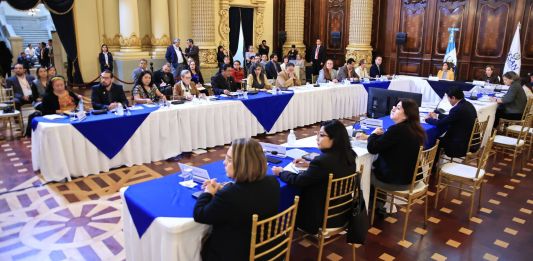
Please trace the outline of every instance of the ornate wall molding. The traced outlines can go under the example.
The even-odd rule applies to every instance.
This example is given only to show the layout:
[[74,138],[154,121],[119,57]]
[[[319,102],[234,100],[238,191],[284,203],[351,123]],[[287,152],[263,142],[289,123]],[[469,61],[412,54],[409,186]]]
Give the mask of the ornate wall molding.
[[118,35],[119,37],[119,42],[121,47],[132,48],[137,48],[141,47],[141,39],[134,33],[133,33],[128,37],[123,37],[122,35]]
[[255,27],[255,43],[257,44],[262,42],[263,38],[264,30],[264,25],[263,27],[264,21],[264,11],[265,7],[264,6],[264,2],[262,2],[261,5],[256,8],[256,13],[255,22],[256,26]]
[[166,34],[162,35],[160,38],[156,38],[152,33],[150,40],[152,46],[167,46],[171,44],[171,42],[170,37]]
[[217,65],[217,50],[215,49],[200,49],[199,53],[200,63],[200,64],[204,65],[208,64],[212,64]]
[[230,30],[229,23],[229,10],[230,6],[229,4],[229,0],[221,0],[220,3],[220,8],[219,13],[220,17],[219,32],[221,39],[220,45],[227,47],[229,47],[229,34]]
[[[229,47],[229,34],[230,30],[229,23],[229,14],[230,2],[233,0],[220,0],[220,8],[219,12],[220,20],[218,27],[219,34],[221,39],[220,44],[226,47]],[[266,0],[250,0],[252,5],[255,10],[254,21],[255,45],[259,43],[263,40],[264,28],[264,20],[265,6]]]
[[351,49],[347,49],[346,58],[347,59],[352,58],[357,62],[361,60],[361,59],[365,59],[366,63],[368,64],[372,63],[372,51],[364,51]]
[[151,46],[151,38],[150,36],[146,34],[146,36],[145,34],[141,40],[141,46],[143,47],[147,47]]
[[102,41],[104,45],[105,43],[108,47],[115,46],[117,47],[120,46],[120,34],[115,34],[113,38],[108,38],[106,34],[103,34],[102,37]]

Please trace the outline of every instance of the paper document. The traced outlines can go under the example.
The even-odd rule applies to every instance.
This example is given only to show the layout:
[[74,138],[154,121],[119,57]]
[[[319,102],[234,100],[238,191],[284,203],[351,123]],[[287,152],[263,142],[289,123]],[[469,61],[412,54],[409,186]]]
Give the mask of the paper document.
[[66,117],[67,116],[62,115],[54,114],[50,115],[46,115],[42,117],[49,120],[51,120],[62,119]]
[[286,156],[290,157],[294,159],[298,159],[302,157],[302,156],[307,154],[307,152],[303,150],[299,149],[293,149],[286,151]]

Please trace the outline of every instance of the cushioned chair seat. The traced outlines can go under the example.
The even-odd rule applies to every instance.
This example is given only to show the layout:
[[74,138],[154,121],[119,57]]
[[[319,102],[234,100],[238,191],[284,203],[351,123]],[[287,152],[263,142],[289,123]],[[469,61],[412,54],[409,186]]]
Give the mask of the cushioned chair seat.
[[[518,125],[512,125],[508,127],[507,126],[507,130],[514,132],[520,132],[522,130],[522,126]],[[533,134],[533,128],[530,128],[529,131],[529,133]]]
[[[516,146],[517,144],[517,139],[515,138],[499,135],[498,134],[495,138],[494,143],[496,144],[500,144],[510,146]],[[521,139],[517,146],[522,146],[524,145],[524,141],[522,140]]]
[[[462,164],[454,163],[447,163],[443,165],[441,169],[441,173],[455,176],[467,179],[475,179],[477,170],[479,170],[475,167],[474,167]],[[485,172],[484,170],[480,170],[478,177],[478,179],[480,179],[484,176]]]
[[[427,186],[423,181],[420,181],[416,182],[412,193],[415,194],[416,194],[423,191]],[[404,194],[409,194],[409,189],[405,190],[399,191],[394,191],[395,193]]]

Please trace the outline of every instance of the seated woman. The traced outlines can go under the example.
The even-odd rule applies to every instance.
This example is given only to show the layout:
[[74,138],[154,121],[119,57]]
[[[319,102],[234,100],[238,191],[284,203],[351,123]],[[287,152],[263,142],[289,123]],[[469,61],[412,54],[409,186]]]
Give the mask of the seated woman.
[[244,78],[246,74],[244,69],[245,68],[241,67],[241,63],[239,60],[235,60],[233,63],[233,67],[231,70],[231,75],[233,78],[235,83],[241,85]]
[[281,70],[283,70],[284,71],[286,67],[289,62],[289,58],[288,56],[284,56],[283,58],[283,62],[280,65]]
[[482,81],[484,81],[491,84],[500,84],[500,77],[495,73],[494,72],[495,67],[491,65],[487,65],[485,69],[485,73],[482,78]]
[[412,180],[418,156],[420,146],[423,145],[426,135],[420,124],[419,111],[417,103],[411,99],[401,100],[392,110],[390,116],[395,124],[389,127],[386,133],[382,128],[376,128],[370,136],[363,134],[357,136],[357,139],[368,139],[367,150],[372,154],[378,154],[378,158],[373,164],[374,169],[371,177],[371,181],[373,185],[392,190],[403,190],[408,189]]
[[196,84],[200,84],[201,87],[204,83],[205,83],[203,77],[203,76],[199,68],[197,68],[196,63],[194,60],[192,60],[189,65],[189,70],[191,73],[192,78],[190,79]]
[[154,83],[153,85],[152,75],[150,71],[142,71],[139,76],[132,91],[133,98],[135,104],[150,104],[155,102],[159,100],[166,100],[166,98],[158,89]]
[[267,90],[265,89],[271,90],[272,86],[268,80],[265,73],[264,68],[260,63],[253,65],[250,69],[250,73],[247,78],[247,90]]
[[453,71],[454,70],[450,69],[450,64],[446,62],[444,62],[441,70],[439,70],[437,76],[439,80],[448,80],[453,81],[455,76]]
[[366,61],[365,59],[361,59],[359,62],[359,66],[355,69],[355,73],[359,76],[360,79],[366,78],[370,78],[370,76],[366,67]]
[[497,110],[495,119],[494,126],[497,127],[499,123],[499,119],[502,118],[512,120],[520,120],[524,111],[527,101],[527,97],[525,92],[522,86],[520,78],[518,74],[513,71],[508,71],[503,76],[503,81],[505,85],[509,86],[508,92],[501,98],[493,98],[493,101],[497,102],[499,106]]
[[334,64],[332,60],[328,59],[321,70],[319,71],[319,75],[317,81],[317,83],[325,83],[332,82],[336,83],[338,82],[337,77],[337,70],[333,69]]
[[181,81],[180,81],[174,85],[173,90],[173,99],[185,99],[190,100],[195,96],[197,97],[200,93],[196,87],[196,85],[192,80],[191,72],[188,70],[182,70],[180,74]]
[[70,91],[66,89],[66,83],[65,79],[61,76],[53,76],[48,83],[47,87],[47,91],[46,95],[42,98],[42,115],[59,114],[74,111],[77,105],[80,101],[81,97]]
[[[350,140],[345,127],[340,121],[336,120],[322,122],[320,130],[317,134],[317,144],[322,154],[316,157],[309,163],[302,159],[297,159],[293,162],[299,167],[307,167],[307,170],[297,174],[291,172],[285,171],[280,167],[273,167],[272,170],[274,174],[280,177],[280,179],[287,183],[301,188],[300,199],[297,216],[297,227],[311,234],[316,234],[323,223],[324,211],[329,173],[333,174],[335,179],[345,177],[356,173],[356,155],[351,147]],[[329,221],[327,227],[342,227],[347,221],[347,216],[340,216]]]
[[302,83],[306,82],[306,76],[305,69],[306,71],[305,65],[305,61],[300,54],[296,54],[296,59],[294,62],[295,67],[298,68],[297,76],[299,77]]
[[235,182],[223,186],[212,179],[204,183],[205,192],[198,197],[194,210],[194,220],[199,223],[212,225],[212,230],[203,247],[202,254],[202,260],[249,260],[249,255],[252,220],[252,215],[257,214],[260,220],[276,215],[279,210],[280,196],[280,184],[274,176],[266,176],[267,162],[260,144],[256,140],[246,138],[234,140],[226,155],[224,162],[226,175]]
[[[36,78],[33,80],[32,85],[32,92],[36,93],[31,95],[35,97],[35,98],[37,102],[40,102],[42,98],[46,93],[46,87],[48,83],[48,75],[47,68],[43,67],[39,67],[36,71]],[[35,107],[35,102],[34,105]]]
[[53,66],[49,66],[51,67],[48,67],[47,71],[48,75],[48,79],[50,79],[58,74],[57,73],[57,72],[55,67]]

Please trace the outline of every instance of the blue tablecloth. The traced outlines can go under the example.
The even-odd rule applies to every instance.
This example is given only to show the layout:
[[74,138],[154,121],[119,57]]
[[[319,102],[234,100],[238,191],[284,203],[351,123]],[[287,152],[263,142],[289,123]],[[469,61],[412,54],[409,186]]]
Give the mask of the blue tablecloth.
[[429,81],[430,80],[427,81],[435,92],[442,98],[446,92],[446,91],[452,87],[456,87],[464,91],[469,91],[475,86],[473,85],[468,83],[457,81],[443,81],[445,80],[437,81]]
[[[193,193],[200,190],[202,186],[198,185],[191,189],[178,185],[183,180],[178,173],[131,186],[124,192],[124,197],[129,211],[140,238],[144,234],[155,218],[162,217],[192,218],[194,206],[196,201],[192,196]],[[298,194],[297,188],[289,185],[279,179],[281,190],[281,195],[280,210],[284,210],[293,204],[294,196]],[[226,176],[222,160],[204,165],[201,168],[208,170],[210,177],[215,178],[220,182],[224,182],[231,181]],[[269,164],[267,175],[272,175],[271,170],[271,166],[285,166],[293,160],[287,157],[278,164]],[[315,152],[320,153],[319,149],[313,148],[302,149],[308,152]]]
[[[421,124],[425,131],[427,136],[427,138],[424,144],[424,148],[427,149],[435,145],[436,143],[437,138],[443,134],[443,130],[440,130],[435,126],[425,123],[421,123]],[[382,120],[383,120],[383,129],[386,131],[390,126],[395,125],[393,121],[389,116],[385,116],[385,117],[378,118]],[[375,129],[373,128],[369,128],[364,130],[363,131],[367,134],[371,134],[371,132]],[[359,123],[357,123],[353,125],[354,129],[361,129]]]
[[158,107],[147,107],[143,106],[143,109],[131,111],[131,115],[126,116],[118,116],[113,113],[109,112],[105,114],[97,115],[88,115],[87,118],[82,121],[72,121],[67,117],[62,119],[50,120],[43,117],[37,117],[32,120],[32,129],[35,130],[40,122],[72,124],[81,134],[110,159],[112,159],[123,147],[148,116],[152,112],[158,109]]
[[367,91],[368,93],[368,89],[372,87],[373,88],[389,89],[388,88],[390,84],[390,81],[372,81],[368,83],[361,83]]
[[239,99],[228,97],[219,97],[220,100],[240,100],[256,118],[266,131],[269,132],[295,93],[286,91],[281,94],[275,95],[265,92],[260,92],[256,94],[252,95],[248,95],[248,99]]

